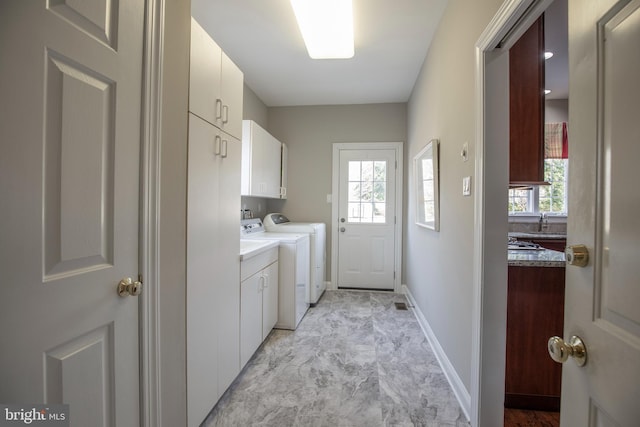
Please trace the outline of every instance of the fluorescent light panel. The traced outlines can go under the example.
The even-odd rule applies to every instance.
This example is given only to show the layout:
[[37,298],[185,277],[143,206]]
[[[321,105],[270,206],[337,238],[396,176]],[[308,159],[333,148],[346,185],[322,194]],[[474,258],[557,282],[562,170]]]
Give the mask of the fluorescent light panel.
[[310,57],[314,59],[324,59],[353,58],[354,52],[353,15],[352,0],[290,0]]

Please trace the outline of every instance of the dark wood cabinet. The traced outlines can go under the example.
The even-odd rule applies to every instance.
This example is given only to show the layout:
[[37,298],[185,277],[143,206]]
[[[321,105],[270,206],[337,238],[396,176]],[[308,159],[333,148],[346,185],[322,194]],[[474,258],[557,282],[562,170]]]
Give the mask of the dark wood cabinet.
[[508,294],[507,309],[505,407],[554,411],[559,410],[560,404],[561,379],[562,365],[555,362],[548,356],[547,341],[552,335],[563,336],[565,267],[555,267],[508,266]]
[[542,15],[521,37],[509,50],[510,125],[510,186],[537,184],[544,182],[544,97],[545,78],[544,55],[544,19]]

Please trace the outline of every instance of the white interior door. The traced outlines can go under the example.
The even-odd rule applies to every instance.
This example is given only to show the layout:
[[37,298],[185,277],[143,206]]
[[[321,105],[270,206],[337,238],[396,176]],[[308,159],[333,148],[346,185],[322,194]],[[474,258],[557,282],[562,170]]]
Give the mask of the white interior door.
[[0,269],[2,273],[0,305],[0,402],[69,404],[72,426],[130,426],[139,424],[138,297],[119,297],[115,288],[123,277],[138,278],[138,210],[143,20],[144,0],[41,1],[3,0],[0,4],[0,196],[2,207],[0,226]]
[[567,266],[565,322],[565,340],[574,335],[582,337],[587,349],[587,363],[582,367],[568,360],[563,367],[561,424],[565,426],[637,426],[640,421],[640,332],[640,254],[638,250],[640,239],[640,191],[635,174],[640,156],[640,123],[637,118],[640,107],[640,1],[569,0],[570,99],[570,179],[568,245],[586,244],[591,259],[586,267]]
[[343,288],[384,289],[394,290],[395,267],[396,215],[396,186],[397,174],[395,149],[340,149],[339,154],[339,179],[338,204],[339,221],[337,266],[338,270],[337,286]]

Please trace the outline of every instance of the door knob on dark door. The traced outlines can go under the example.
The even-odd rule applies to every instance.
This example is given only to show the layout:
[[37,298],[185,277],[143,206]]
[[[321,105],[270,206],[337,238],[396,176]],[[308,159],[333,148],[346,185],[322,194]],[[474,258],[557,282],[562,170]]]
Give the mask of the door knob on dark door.
[[564,363],[571,356],[579,367],[584,366],[587,360],[587,350],[581,338],[575,335],[570,338],[568,343],[558,336],[551,337],[548,342],[548,351],[551,358],[558,363]]

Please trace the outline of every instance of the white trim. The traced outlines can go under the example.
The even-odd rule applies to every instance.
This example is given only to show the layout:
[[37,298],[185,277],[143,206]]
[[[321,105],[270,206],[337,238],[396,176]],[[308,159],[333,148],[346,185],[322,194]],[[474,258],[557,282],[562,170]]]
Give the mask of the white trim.
[[[496,189],[486,187],[485,173],[491,169],[490,159],[485,158],[486,145],[485,110],[486,94],[485,55],[493,50],[503,41],[503,48],[508,49],[531,24],[548,6],[552,0],[505,0],[476,43],[476,153],[474,189],[476,196],[474,206],[474,230],[473,288],[474,286],[472,325],[471,405],[470,418],[471,426],[484,427],[490,421],[484,421],[483,413],[503,413],[503,396],[496,397],[505,385],[496,383],[495,378],[504,378],[504,364],[490,364],[490,360],[503,357],[506,348],[493,345],[483,345],[491,340],[486,336],[495,326],[490,309],[492,302],[485,298],[485,275],[492,271],[493,265],[485,265],[485,245],[488,234],[486,219],[502,208],[489,206],[485,206],[485,194]],[[506,285],[499,295],[493,292],[490,299],[503,298],[506,302]],[[502,40],[509,34],[507,41]]]
[[396,186],[395,190],[396,196],[395,211],[396,221],[394,234],[395,236],[395,265],[394,292],[401,293],[402,249],[403,217],[403,181],[404,177],[403,160],[403,142],[355,142],[351,143],[333,143],[332,166],[332,196],[331,249],[331,280],[327,289],[337,290],[338,241],[339,215],[339,151],[343,149],[359,150],[378,149],[394,149],[396,153],[397,168],[396,169]]
[[160,323],[158,282],[159,276],[159,253],[160,171],[160,138],[162,118],[162,76],[164,5],[164,0],[147,0],[146,4],[144,52],[144,68],[142,122],[141,196],[140,237],[140,273],[143,278],[143,290],[140,300],[140,416],[140,425],[145,427],[162,426],[161,410],[160,357]]
[[417,304],[407,285],[402,285],[403,292],[409,301],[415,316],[422,329],[424,334],[432,348],[441,368],[451,387],[467,419],[470,420],[471,399],[470,395],[439,342],[424,315]]

